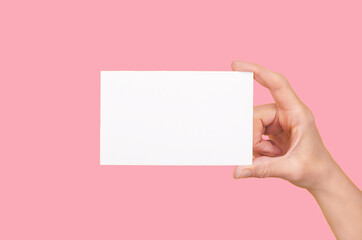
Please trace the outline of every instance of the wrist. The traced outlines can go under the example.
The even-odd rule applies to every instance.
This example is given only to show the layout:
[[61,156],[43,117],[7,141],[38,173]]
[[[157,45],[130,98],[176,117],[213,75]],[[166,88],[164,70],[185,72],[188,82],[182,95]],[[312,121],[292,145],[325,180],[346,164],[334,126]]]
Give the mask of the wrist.
[[347,190],[353,190],[358,189],[338,165],[331,156],[328,162],[324,168],[324,170],[321,174],[320,178],[312,185],[306,189],[315,197],[322,195],[328,196],[337,195],[343,195],[343,192]]
[[332,191],[339,185],[340,181],[344,181],[346,180],[343,178],[347,178],[344,174],[342,170],[334,160],[328,153],[324,158],[320,159],[319,160],[323,163],[321,168],[318,174],[319,174],[314,183],[306,188],[313,195],[317,194],[321,192],[327,192]]
[[359,227],[362,219],[362,194],[358,187],[352,182],[332,158],[331,164],[326,169],[324,177],[316,184],[307,189],[313,196],[316,200],[328,222],[337,239],[343,238],[344,239],[361,239],[362,234]]

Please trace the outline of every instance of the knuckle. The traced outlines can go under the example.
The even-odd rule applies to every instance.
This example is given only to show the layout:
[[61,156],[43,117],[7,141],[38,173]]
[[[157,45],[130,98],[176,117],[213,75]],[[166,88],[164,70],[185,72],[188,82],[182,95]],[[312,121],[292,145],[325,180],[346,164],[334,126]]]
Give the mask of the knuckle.
[[284,88],[288,85],[288,81],[286,77],[282,74],[277,72],[273,73],[275,74],[275,89],[273,90],[278,90]]
[[303,116],[304,122],[309,123],[314,123],[315,121],[314,115],[312,111],[306,106],[304,106],[303,111]]
[[271,171],[270,164],[266,164],[267,166],[263,168],[263,171],[261,173],[261,177],[263,178],[270,177],[271,175]]
[[283,81],[287,81],[287,78],[282,74],[278,72],[275,72],[276,76]]
[[265,160],[267,161],[262,161],[262,163],[260,163],[259,167],[257,166],[253,172],[254,177],[261,178],[266,178],[272,176],[272,171],[270,163],[270,161]]

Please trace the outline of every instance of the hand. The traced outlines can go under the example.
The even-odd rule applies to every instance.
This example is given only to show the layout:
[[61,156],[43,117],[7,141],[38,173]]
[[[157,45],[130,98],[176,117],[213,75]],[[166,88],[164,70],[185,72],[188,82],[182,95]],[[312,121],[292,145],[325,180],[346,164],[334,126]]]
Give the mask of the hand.
[[[287,180],[296,185],[307,189],[317,201],[337,239],[362,239],[362,193],[344,173],[330,155],[323,143],[315,124],[313,114],[309,109],[297,96],[283,75],[269,70],[259,65],[235,60],[232,64],[232,69],[236,71],[247,71],[254,72],[254,79],[269,90],[275,102],[274,104],[261,105],[254,108],[253,153],[255,157],[251,166],[237,166],[234,170],[234,178],[259,177],[278,177]],[[268,136],[267,140],[263,139],[263,135]]]
[[[313,115],[309,108],[299,99],[284,76],[278,73],[269,70],[259,65],[235,60],[232,64],[232,69],[236,71],[245,71],[254,72],[254,79],[263,86],[269,89],[276,103],[264,105],[254,107],[253,153],[255,157],[251,166],[237,166],[234,171],[234,178],[256,177],[260,178],[269,177],[277,177],[285,179],[298,186],[308,188],[318,187],[327,177],[336,164],[325,147],[319,134],[315,124]],[[268,140],[263,139],[263,135],[268,136]]]

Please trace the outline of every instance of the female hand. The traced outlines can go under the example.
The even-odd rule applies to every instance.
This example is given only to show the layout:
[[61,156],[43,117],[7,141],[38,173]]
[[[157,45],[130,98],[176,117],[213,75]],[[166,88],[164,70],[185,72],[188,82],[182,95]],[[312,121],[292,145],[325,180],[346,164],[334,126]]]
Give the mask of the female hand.
[[[309,109],[297,96],[292,89],[287,80],[283,75],[269,70],[256,64],[238,61],[232,62],[232,69],[236,71],[247,71],[254,72],[255,80],[268,89],[272,95],[276,103],[264,105],[254,107],[253,153],[255,157],[251,166],[239,166],[235,168],[234,175],[235,178],[256,177],[262,178],[267,177],[279,177],[289,181],[298,186],[306,188],[311,188],[316,187],[327,177],[334,162],[324,145],[315,124],[313,114]],[[269,140],[263,140],[263,135],[269,136]]]
[[[256,177],[260,178],[271,177],[283,178],[297,186],[305,188],[315,197],[335,235],[339,239],[362,239],[362,196],[361,192],[342,171],[329,153],[324,145],[316,127],[312,112],[297,96],[284,76],[256,64],[239,61],[233,61],[232,66],[233,71],[245,71],[254,72],[255,80],[270,91],[275,103],[254,107],[253,151],[254,157],[252,165],[238,166],[234,169],[234,178]],[[262,135],[266,136],[270,139],[264,139]]]

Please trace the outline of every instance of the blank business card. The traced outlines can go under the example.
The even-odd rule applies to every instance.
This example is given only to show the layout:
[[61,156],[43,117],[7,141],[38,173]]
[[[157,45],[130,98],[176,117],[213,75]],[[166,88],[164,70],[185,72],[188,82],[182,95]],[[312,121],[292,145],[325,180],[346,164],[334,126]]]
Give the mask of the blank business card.
[[101,115],[100,138],[100,164],[105,165],[248,165],[252,163],[253,80],[253,74],[249,72],[193,71],[101,71]]

